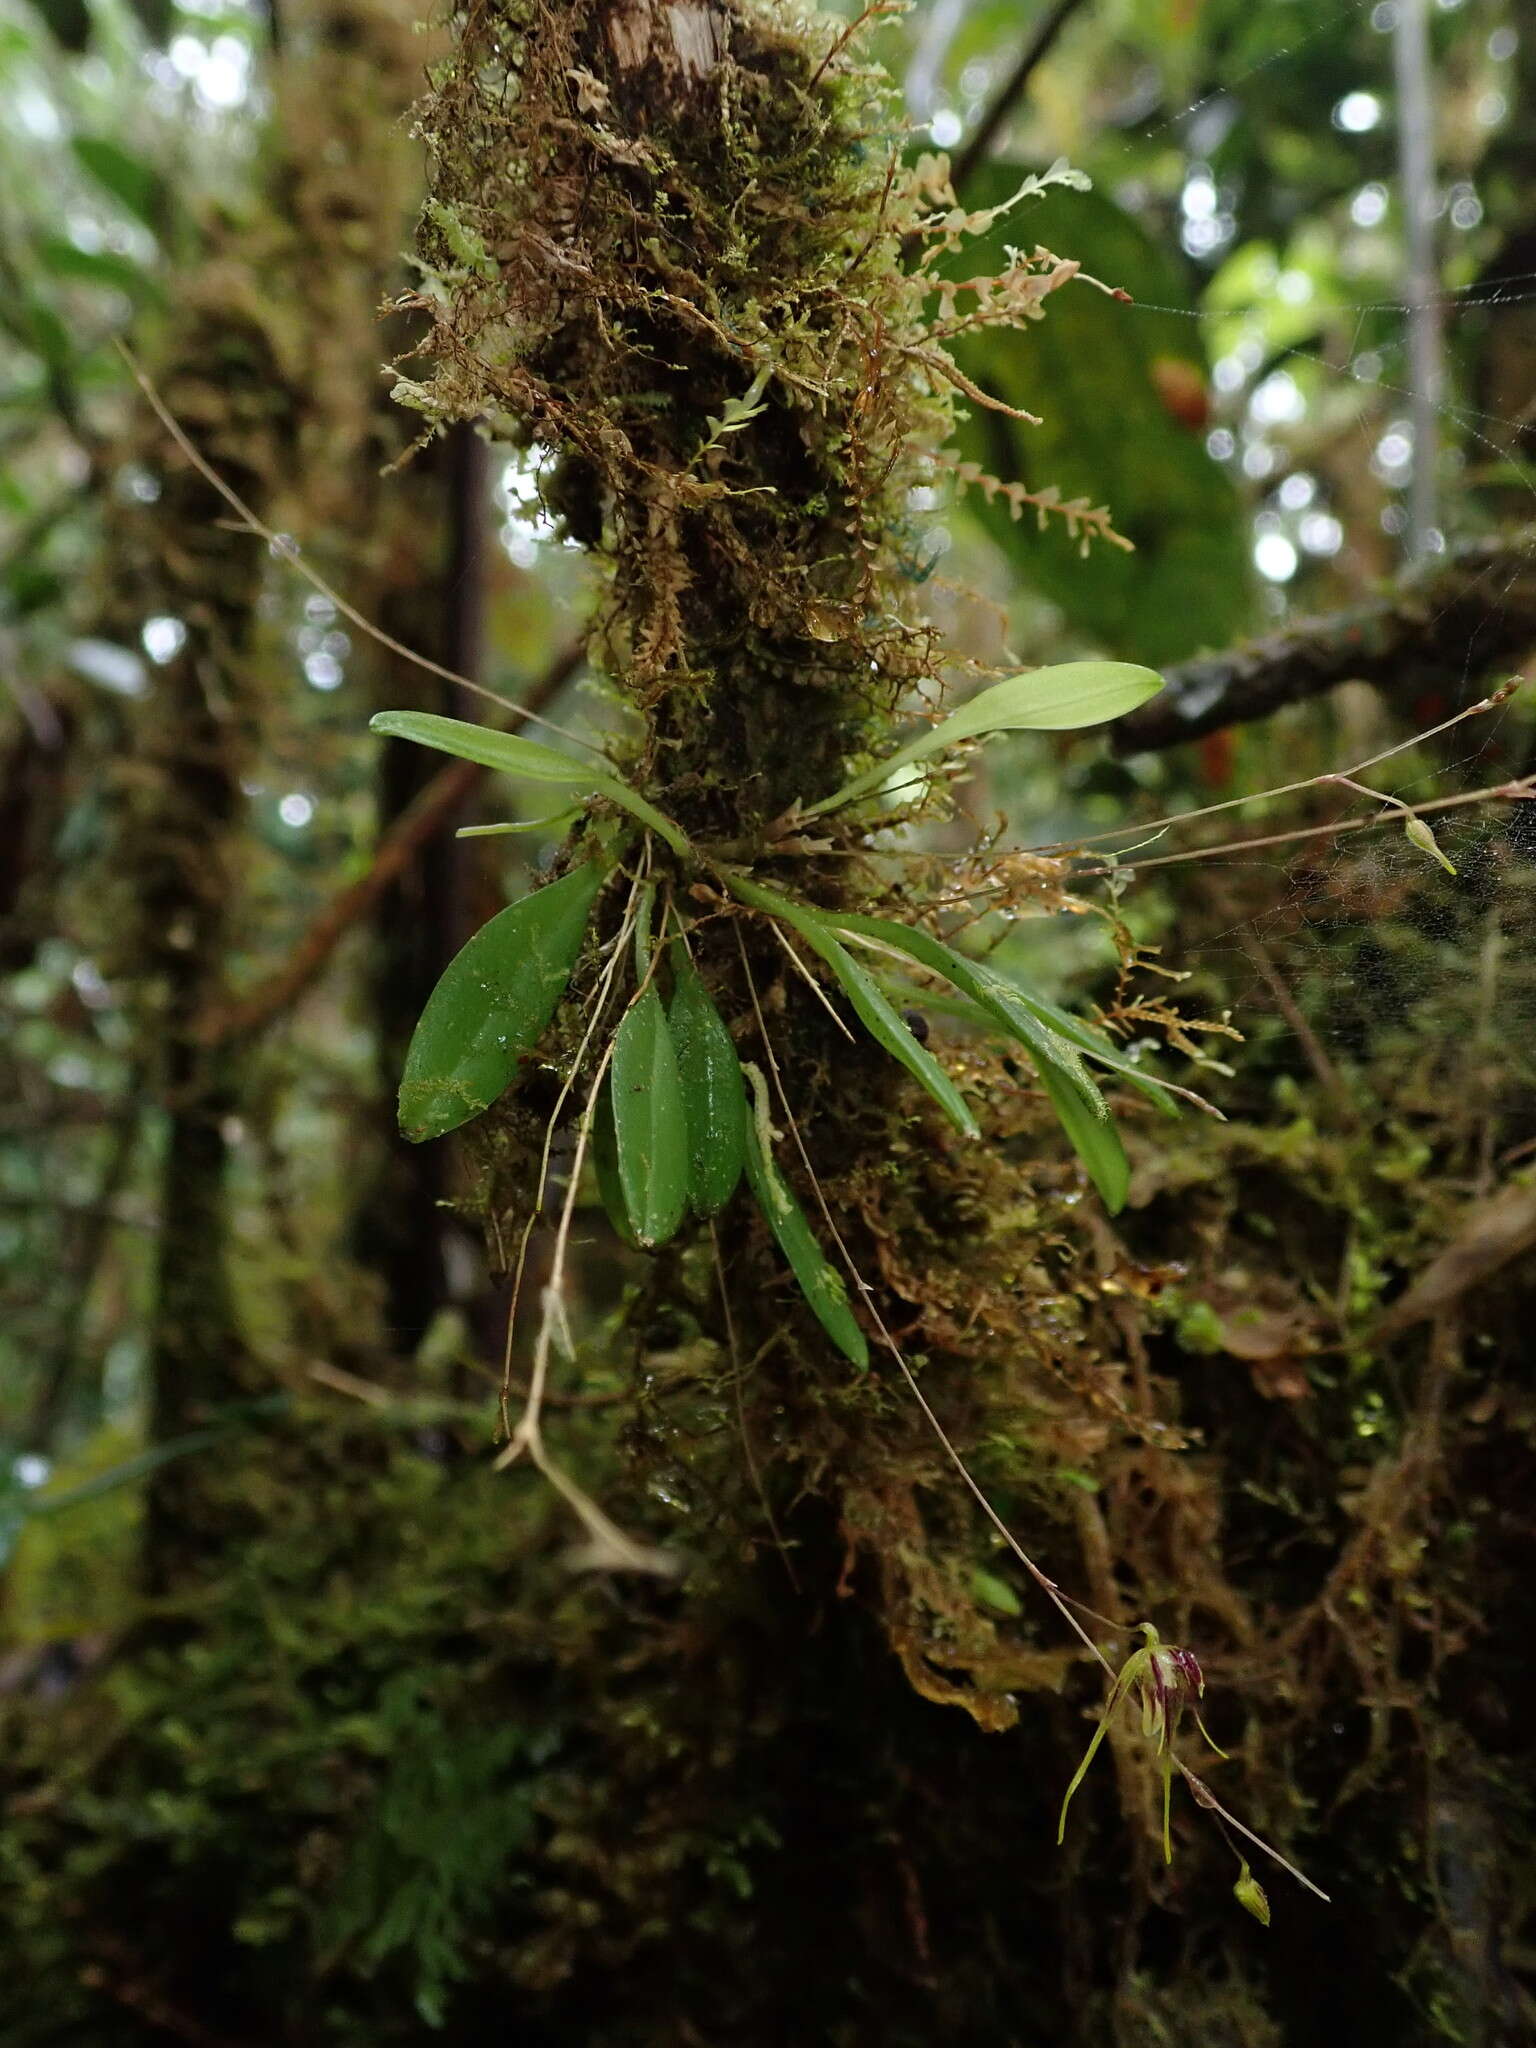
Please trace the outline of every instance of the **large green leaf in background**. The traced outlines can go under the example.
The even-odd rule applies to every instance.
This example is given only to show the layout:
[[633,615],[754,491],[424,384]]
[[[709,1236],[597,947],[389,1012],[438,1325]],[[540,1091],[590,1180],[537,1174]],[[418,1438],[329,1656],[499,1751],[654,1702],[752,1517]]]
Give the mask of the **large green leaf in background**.
[[[1203,425],[1187,417],[1208,379],[1198,321],[1149,308],[1193,305],[1181,256],[1154,243],[1137,223],[1102,194],[1053,191],[1014,210],[947,264],[950,276],[973,276],[1004,267],[1006,246],[1046,247],[1139,301],[1130,307],[1082,283],[1070,283],[1046,300],[1044,320],[1023,331],[992,331],[957,343],[955,359],[984,390],[1043,418],[1035,427],[974,405],[958,436],[959,452],[1004,479],[1109,506],[1116,529],[1136,545],[1134,554],[1096,542],[1085,559],[1058,517],[1041,533],[1031,509],[1015,522],[1006,503],[970,488],[964,501],[1028,583],[1054,602],[1072,623],[1113,654],[1159,666],[1237,637],[1249,620],[1250,590],[1247,525],[1231,481],[1205,450]],[[972,210],[1001,203],[1023,180],[1019,167],[993,163],[967,180],[964,202]]]

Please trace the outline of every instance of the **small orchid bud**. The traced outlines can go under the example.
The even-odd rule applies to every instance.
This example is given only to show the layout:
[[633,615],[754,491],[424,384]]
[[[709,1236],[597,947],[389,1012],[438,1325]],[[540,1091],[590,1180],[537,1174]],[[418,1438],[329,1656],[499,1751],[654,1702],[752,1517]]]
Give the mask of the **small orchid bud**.
[[1240,1904],[1267,1928],[1270,1923],[1270,1908],[1267,1896],[1262,1887],[1252,1876],[1248,1863],[1243,1860],[1238,1878],[1234,1886],[1234,1895]]
[[1456,875],[1457,868],[1441,849],[1431,828],[1418,816],[1410,816],[1405,822],[1405,835],[1413,845],[1433,858],[1451,875]]

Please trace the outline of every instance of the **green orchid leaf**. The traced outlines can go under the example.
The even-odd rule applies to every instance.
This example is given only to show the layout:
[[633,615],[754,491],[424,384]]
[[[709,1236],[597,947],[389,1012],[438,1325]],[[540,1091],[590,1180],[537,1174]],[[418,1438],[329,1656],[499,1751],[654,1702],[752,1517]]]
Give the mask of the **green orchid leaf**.
[[[890,947],[944,978],[971,1000],[1029,1055],[1066,1134],[1112,1214],[1123,1206],[1129,1186],[1129,1164],[1105,1103],[1087,1071],[1077,1045],[1038,1014],[1037,1005],[1009,981],[981,963],[969,959],[928,934],[894,920],[846,913],[828,913],[829,919],[840,928]],[[1066,1012],[1055,1012],[1071,1024]]]
[[399,1092],[399,1122],[404,1135],[414,1143],[440,1136],[477,1116],[507,1089],[521,1060],[534,1048],[558,1007],[579,953],[593,902],[612,869],[610,862],[595,860],[532,893],[488,921],[455,956],[432,991],[410,1042]]
[[689,1148],[689,1200],[696,1214],[705,1217],[716,1215],[724,1206],[740,1181],[745,1162],[745,1091],[739,1058],[729,1032],[687,953],[679,946],[674,948],[674,993],[668,1017],[681,1079]]
[[900,768],[932,757],[966,741],[1006,730],[1069,730],[1104,723],[1136,709],[1162,688],[1164,679],[1153,670],[1137,665],[1110,661],[1084,661],[1042,668],[1003,680],[983,690],[939,724],[918,734],[893,754],[849,781],[831,796],[808,808],[806,815],[813,816],[841,806],[882,786]]
[[629,1006],[616,1031],[612,1064],[612,1100],[619,1183],[634,1236],[642,1246],[654,1247],[669,1241],[681,1223],[687,1204],[689,1184],[689,1143],[679,1068],[667,1017],[655,987],[648,987]]
[[868,1342],[854,1315],[842,1278],[827,1261],[804,1212],[778,1168],[762,1128],[768,1123],[767,1085],[754,1067],[744,1069],[751,1079],[756,1097],[756,1117],[749,1117],[744,1130],[746,1175],[755,1197],[813,1313],[833,1344],[863,1372],[869,1368]]
[[69,143],[74,156],[91,178],[157,235],[164,230],[165,183],[158,171],[144,160],[132,155],[108,137],[77,135]]
[[580,790],[589,795],[604,797],[656,832],[679,856],[688,852],[688,843],[681,830],[612,770],[598,761],[583,761],[542,744],[484,726],[434,714],[405,711],[383,711],[370,719],[370,730],[383,736],[401,738],[515,777]]
[[798,932],[829,965],[861,1021],[877,1042],[907,1068],[965,1135],[974,1138],[980,1131],[965,1101],[938,1061],[922,1046],[864,968],[842,946],[824,916],[740,876],[726,876],[730,887],[743,900],[780,918]]
[[1146,1073],[1101,1032],[1063,1008],[1010,981],[1005,984],[1011,989],[1018,1003],[1038,1020],[1078,1049],[1083,1055],[1124,1080],[1157,1105],[1165,1115],[1176,1118],[1180,1113],[1177,1102],[1167,1089]]
[[1064,1131],[1111,1215],[1119,1214],[1125,1204],[1130,1184],[1130,1166],[1116,1127],[1095,1089],[1096,1108],[1086,1105],[1082,1096],[1051,1064],[1037,1057],[1033,1060],[1040,1082]]
[[619,1175],[617,1146],[610,1081],[606,1076],[594,1110],[590,1142],[594,1179],[601,1204],[617,1235],[627,1244],[638,1248],[638,1242],[631,1224]]

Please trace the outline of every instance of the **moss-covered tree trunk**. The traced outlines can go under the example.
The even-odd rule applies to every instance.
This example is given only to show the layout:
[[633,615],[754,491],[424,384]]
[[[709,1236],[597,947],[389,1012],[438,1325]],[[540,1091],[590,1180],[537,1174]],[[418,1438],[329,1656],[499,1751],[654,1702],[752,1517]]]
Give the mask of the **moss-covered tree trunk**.
[[[243,782],[259,759],[263,738],[285,721],[280,693],[297,685],[297,664],[261,615],[274,565],[210,481],[171,446],[161,422],[146,414],[123,458],[156,482],[154,502],[117,505],[108,536],[113,631],[133,643],[148,618],[176,637],[130,721],[127,750],[114,776],[120,807],[107,893],[123,910],[104,940],[108,962],[141,992],[139,1024],[163,1128],[158,1255],[147,1359],[153,1442],[164,1447],[198,1431],[227,1403],[258,1391],[231,1293],[229,1162],[253,1075],[248,1044],[221,1029],[247,930],[241,911],[251,840]],[[409,9],[349,4],[287,13],[262,202],[247,222],[219,224],[202,259],[182,277],[148,368],[164,404],[218,475],[263,521],[366,557],[369,468],[380,460],[378,310],[413,195],[411,157],[397,126],[420,76]],[[175,1456],[157,1469],[148,1494],[147,1579],[156,1592],[217,1559],[218,1520],[206,1496],[209,1462]]]
[[[945,285],[935,261],[958,255],[967,229],[938,163],[907,164],[897,105],[854,34],[765,5],[599,5],[492,6],[467,13],[423,117],[432,185],[418,247],[430,278],[432,376],[399,392],[435,425],[473,418],[538,453],[547,503],[608,563],[611,579],[590,650],[636,717],[627,770],[690,838],[686,858],[651,840],[642,855],[664,911],[689,922],[689,946],[744,1058],[758,1067],[783,1166],[877,1331],[897,1332],[956,1435],[972,1444],[1022,1408],[1065,1463],[1084,1421],[1058,1411],[1057,1376],[1089,1376],[1103,1321],[1086,1287],[1057,1284],[1032,1233],[1046,1189],[1075,1200],[1081,1181],[1064,1140],[1045,1138],[1027,1171],[1005,1155],[1041,1123],[1038,1103],[997,1060],[965,1054],[966,1076],[990,1120],[992,1143],[958,1143],[898,1065],[838,1012],[781,928],[735,902],[721,875],[734,864],[807,903],[924,915],[924,892],[893,882],[867,811],[803,819],[871,745],[887,745],[912,691],[945,668],[921,604],[924,503],[933,503],[958,385],[946,343],[971,322],[1025,325],[1071,269],[1038,252],[997,280]],[[741,1402],[743,1430],[768,1456],[770,1495],[805,1489],[830,1503],[915,1683],[997,1727],[1012,1722],[1021,1665],[971,1584],[979,1539],[965,1489],[889,1352],[860,1385],[792,1287],[765,1223],[741,1197],[719,1222],[722,1296],[702,1233],[698,1259],[660,1261],[631,1322],[638,1351],[666,1346],[681,1319],[702,1329],[714,1368],[685,1432],[710,1435],[715,1404]],[[541,1120],[515,1095],[492,1116],[503,1146],[488,1194],[497,1241],[514,1245],[527,1219]],[[714,1480],[754,1499],[750,1450],[734,1472],[699,1441]],[[769,1501],[741,1510],[767,1540]],[[611,938],[621,917],[615,890],[599,915]]]

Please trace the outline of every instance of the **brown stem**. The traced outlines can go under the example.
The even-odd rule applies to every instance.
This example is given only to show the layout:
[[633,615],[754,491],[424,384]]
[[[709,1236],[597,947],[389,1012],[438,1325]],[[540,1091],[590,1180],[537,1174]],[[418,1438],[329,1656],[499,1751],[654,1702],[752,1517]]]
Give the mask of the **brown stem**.
[[[472,763],[455,761],[437,773],[383,835],[367,872],[332,898],[316,916],[284,965],[238,1001],[222,1002],[205,1015],[200,1028],[203,1042],[215,1047],[260,1031],[288,1012],[315,983],[343,937],[369,913],[389,887],[407,871],[423,847],[451,824],[486,771]],[[528,693],[524,716],[511,722],[513,731],[529,714],[549,706],[580,665],[583,649],[574,643],[565,649]]]
[[1040,19],[1014,66],[952,167],[952,182],[957,194],[989,153],[993,142],[1023,96],[1032,77],[1083,0],[1058,0]]
[[1424,691],[1440,691],[1454,702],[1492,671],[1521,661],[1536,642],[1536,534],[1529,531],[1476,543],[1361,606],[1296,622],[1286,630],[1181,663],[1169,671],[1164,691],[1111,728],[1114,749],[1121,754],[1165,749],[1229,725],[1251,722],[1352,680],[1370,682],[1406,706]]

